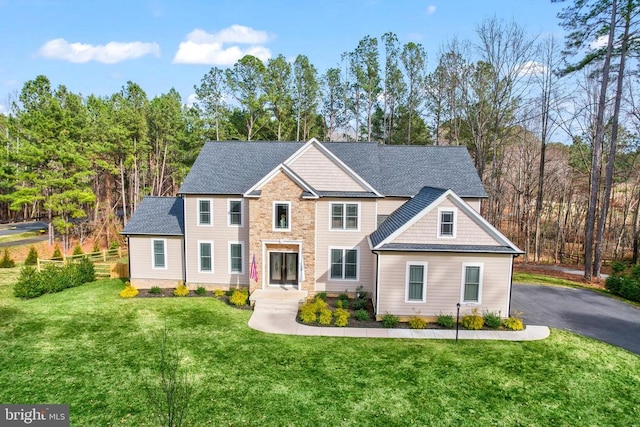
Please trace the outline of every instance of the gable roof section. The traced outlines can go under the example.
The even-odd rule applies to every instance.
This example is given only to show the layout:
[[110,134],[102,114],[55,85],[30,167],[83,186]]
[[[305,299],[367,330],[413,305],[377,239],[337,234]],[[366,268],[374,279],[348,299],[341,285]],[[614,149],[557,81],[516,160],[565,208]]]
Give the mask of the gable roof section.
[[391,146],[368,142],[318,142],[313,139],[305,144],[297,142],[247,142],[243,141],[209,142],[205,144],[180,189],[178,194],[208,194],[237,195],[244,194],[279,165],[291,161],[306,145],[313,144],[330,154],[351,173],[369,186],[373,195],[411,197],[417,194],[425,185],[442,188],[451,188],[459,197],[483,198],[487,196],[466,147],[462,146]]
[[[374,250],[419,251],[507,253],[518,254],[523,253],[519,248],[451,190],[429,187],[423,187],[416,196],[399,207],[369,236],[370,246]],[[420,219],[439,205],[447,198],[454,204],[489,235],[497,241],[497,245],[483,245],[425,244],[419,242],[411,243],[393,243],[394,239],[408,229]]]
[[171,235],[180,236],[184,235],[184,210],[183,199],[178,197],[157,197],[147,196],[142,201],[121,233],[124,235]]
[[306,182],[292,170],[284,164],[281,164],[276,167],[248,190],[244,194],[245,197],[260,197],[262,187],[274,178],[279,173],[283,173],[296,183],[303,191],[303,198],[320,198],[315,190],[315,189]]

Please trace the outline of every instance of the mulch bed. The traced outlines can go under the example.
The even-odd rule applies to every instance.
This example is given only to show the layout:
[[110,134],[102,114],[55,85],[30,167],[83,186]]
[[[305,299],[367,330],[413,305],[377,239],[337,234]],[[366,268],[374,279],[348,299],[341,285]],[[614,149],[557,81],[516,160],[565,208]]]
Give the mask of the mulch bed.
[[190,290],[188,294],[183,297],[178,297],[173,294],[175,288],[161,288],[159,293],[154,293],[150,292],[150,289],[140,289],[138,294],[135,298],[214,298],[219,300],[235,308],[246,310],[252,310],[252,307],[248,305],[241,306],[237,306],[229,302],[229,297],[226,295],[219,296],[215,296],[214,291],[207,291],[203,294],[197,294],[194,290]]

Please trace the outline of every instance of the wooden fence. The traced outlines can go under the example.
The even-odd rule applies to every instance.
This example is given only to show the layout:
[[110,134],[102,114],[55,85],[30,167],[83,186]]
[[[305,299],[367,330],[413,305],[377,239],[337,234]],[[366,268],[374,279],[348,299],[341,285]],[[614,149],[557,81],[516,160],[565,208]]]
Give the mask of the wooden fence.
[[53,265],[62,266],[66,264],[86,257],[94,263],[95,273],[97,278],[129,278],[128,262],[118,262],[122,257],[122,248],[117,248],[85,254],[67,256],[63,255],[61,259],[42,259],[38,258],[37,263],[38,272],[47,265]]

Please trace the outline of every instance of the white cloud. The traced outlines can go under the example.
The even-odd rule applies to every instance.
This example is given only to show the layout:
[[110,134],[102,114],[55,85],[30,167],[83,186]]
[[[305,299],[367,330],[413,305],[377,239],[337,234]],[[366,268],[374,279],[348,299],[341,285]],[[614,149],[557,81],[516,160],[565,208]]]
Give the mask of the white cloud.
[[534,61],[526,61],[521,67],[518,74],[522,76],[529,75],[536,75],[543,74],[546,70],[546,66],[542,63]]
[[591,42],[589,46],[591,50],[596,50],[607,46],[608,40],[608,35],[604,35],[599,37],[596,41],[592,42]]
[[110,64],[121,62],[126,60],[139,58],[148,55],[160,56],[160,47],[157,43],[133,42],[124,43],[118,42],[110,42],[105,45],[93,45],[82,43],[70,43],[64,39],[60,38],[48,41],[38,50],[38,55],[50,59],[59,59],[68,61],[74,63],[85,63],[91,61],[95,61]]
[[186,104],[188,107],[192,107],[198,100],[198,98],[196,94],[194,92],[187,97]]
[[5,105],[0,103],[0,114],[5,115],[9,114],[8,113],[8,109]]
[[[271,37],[267,32],[240,25],[233,25],[215,33],[209,33],[197,28],[187,35],[186,41],[181,42],[172,62],[175,63],[218,65],[231,65],[247,54],[255,56],[264,62],[271,57],[271,51],[262,45],[269,41]],[[243,48],[237,45],[250,45]]]
[[433,15],[436,11],[436,6],[434,5],[429,5],[427,8],[427,15]]

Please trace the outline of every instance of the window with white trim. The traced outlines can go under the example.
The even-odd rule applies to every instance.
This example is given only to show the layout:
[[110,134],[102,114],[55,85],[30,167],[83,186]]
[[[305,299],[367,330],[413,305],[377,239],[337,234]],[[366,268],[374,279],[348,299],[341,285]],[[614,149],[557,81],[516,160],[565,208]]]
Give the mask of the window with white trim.
[[198,266],[199,272],[210,273],[214,272],[213,265],[213,242],[204,242],[200,241],[198,244],[198,258],[199,262]]
[[229,242],[229,274],[244,274],[244,242]]
[[438,210],[438,237],[454,238],[455,236],[456,210],[452,208],[442,208]]
[[198,225],[208,225],[206,226],[212,225],[212,205],[211,200],[207,199],[198,199]]
[[229,199],[228,202],[228,226],[234,226],[243,227],[243,218],[242,213],[243,203],[241,199]]
[[331,203],[331,230],[359,230],[359,203]]
[[425,302],[426,300],[427,263],[423,262],[407,262],[406,269],[406,277],[405,300],[407,302]]
[[163,239],[152,239],[153,263],[153,269],[167,269],[166,254],[166,241]]
[[358,249],[332,248],[330,250],[330,278],[334,280],[358,280],[358,264],[359,258]]
[[273,203],[273,229],[276,231],[291,231],[291,202],[283,202],[277,201]]
[[463,281],[462,294],[461,298],[463,303],[481,303],[482,282],[483,264],[463,264]]

